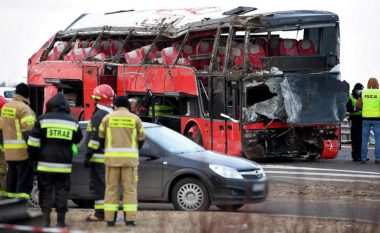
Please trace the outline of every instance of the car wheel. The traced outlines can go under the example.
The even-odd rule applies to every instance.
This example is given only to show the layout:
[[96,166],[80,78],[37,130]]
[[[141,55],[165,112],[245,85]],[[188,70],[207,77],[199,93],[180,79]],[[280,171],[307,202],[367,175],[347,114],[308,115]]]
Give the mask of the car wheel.
[[200,181],[193,178],[185,178],[176,183],[172,191],[171,195],[174,206],[176,210],[187,211],[204,211],[209,209],[210,203],[208,192],[204,184]]
[[71,199],[74,203],[75,204],[79,207],[82,208],[93,208],[94,204],[94,201],[93,200],[83,199]]
[[244,205],[242,204],[239,204],[235,205],[216,205],[218,208],[224,211],[234,211],[239,209]]
[[35,207],[39,207],[39,195],[38,182],[36,178],[33,182],[33,187],[31,192],[30,197],[28,201],[31,206]]
[[203,146],[203,142],[201,130],[199,129],[198,125],[193,125],[187,130],[186,135],[189,138],[198,144],[202,146]]

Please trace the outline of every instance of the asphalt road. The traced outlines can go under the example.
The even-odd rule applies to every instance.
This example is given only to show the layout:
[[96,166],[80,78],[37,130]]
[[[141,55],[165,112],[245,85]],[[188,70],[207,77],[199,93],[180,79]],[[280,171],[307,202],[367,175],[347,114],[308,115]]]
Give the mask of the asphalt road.
[[[338,184],[344,187],[349,191],[358,187],[365,190],[366,185],[375,185],[380,188],[380,165],[374,163],[374,158],[373,149],[369,150],[370,164],[362,164],[351,160],[350,149],[349,145],[345,145],[342,149],[338,157],[333,160],[320,160],[316,161],[294,160],[270,162],[261,162],[269,178],[271,184],[285,184],[290,187],[299,187],[300,184],[308,188],[319,186],[333,187]],[[319,198],[308,199],[300,195],[289,197],[285,196],[278,198],[269,197],[264,203],[244,205],[238,212],[260,213],[264,214],[277,215],[306,216],[315,217],[373,221],[380,222],[380,198],[376,197],[366,196],[352,200],[341,199],[337,196],[331,196],[327,193]],[[146,210],[175,210],[171,204],[163,204],[141,203],[138,208]],[[216,207],[212,206],[209,211],[219,211]],[[332,194],[334,190],[330,190]]]

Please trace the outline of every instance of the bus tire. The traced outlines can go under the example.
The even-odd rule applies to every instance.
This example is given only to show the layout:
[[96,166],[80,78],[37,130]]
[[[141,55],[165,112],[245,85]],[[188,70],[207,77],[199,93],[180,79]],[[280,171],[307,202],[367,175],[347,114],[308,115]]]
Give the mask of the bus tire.
[[203,146],[203,140],[201,131],[198,126],[199,125],[194,124],[187,130],[185,136],[186,136],[196,143],[202,146]]

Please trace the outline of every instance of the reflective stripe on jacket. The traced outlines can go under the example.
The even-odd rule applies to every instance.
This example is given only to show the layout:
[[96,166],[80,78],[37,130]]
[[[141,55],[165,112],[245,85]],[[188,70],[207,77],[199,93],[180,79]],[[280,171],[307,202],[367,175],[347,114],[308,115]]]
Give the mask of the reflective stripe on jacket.
[[3,133],[4,147],[5,159],[8,161],[18,161],[25,160],[29,158],[27,151],[27,145],[25,140],[23,137],[23,133],[31,131],[35,122],[35,116],[32,110],[28,105],[29,101],[22,96],[16,94],[10,102],[6,103],[3,107],[1,111],[1,115],[3,123]]
[[362,116],[365,118],[379,118],[380,116],[380,90],[378,89],[367,89],[362,91],[362,100],[363,104],[362,111]]
[[86,145],[85,152],[86,150],[86,155],[90,162],[99,163],[104,163],[104,152],[103,148],[100,148],[100,144],[98,136],[99,128],[99,126],[101,122],[105,116],[113,111],[114,110],[109,107],[103,106],[104,105],[97,104],[97,108],[93,115],[92,115],[89,123],[88,124],[86,131],[86,137],[84,143]]
[[137,166],[139,157],[138,148],[138,142],[144,140],[144,132],[141,120],[138,116],[128,111],[128,109],[122,107],[105,117],[99,127],[99,138],[105,138],[105,162],[106,166],[116,167],[127,166]]
[[71,114],[69,114],[69,107],[67,101],[62,94],[59,93],[50,99],[47,104],[47,108],[50,111],[40,116],[36,123],[28,140],[29,150],[31,157],[38,161],[37,166],[37,171],[49,173],[70,173],[72,169],[71,166],[73,154],[73,145],[78,144],[82,138],[82,133],[77,120],[73,118]]

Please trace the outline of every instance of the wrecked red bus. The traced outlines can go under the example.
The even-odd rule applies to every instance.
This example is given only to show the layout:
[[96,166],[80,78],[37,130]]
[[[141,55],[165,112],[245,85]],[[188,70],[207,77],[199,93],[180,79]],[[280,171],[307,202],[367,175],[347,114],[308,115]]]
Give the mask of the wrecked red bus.
[[226,11],[213,7],[205,8],[148,10],[144,11],[120,11],[101,14],[83,14],[64,30],[58,32],[45,43],[40,50],[30,58],[28,68],[28,82],[32,89],[31,104],[38,115],[43,112],[44,102],[57,92],[63,92],[69,100],[72,112],[78,119],[88,120],[94,109],[94,103],[90,98],[93,88],[102,83],[110,84],[118,95],[127,95],[131,102],[132,110],[145,121],[152,121],[181,132],[206,148],[219,152],[254,159],[270,157],[283,157],[315,159],[336,157],[340,148],[340,122],[344,119],[348,88],[348,84],[340,80],[339,65],[339,17],[332,12],[304,10],[260,13],[251,7],[240,7]]

